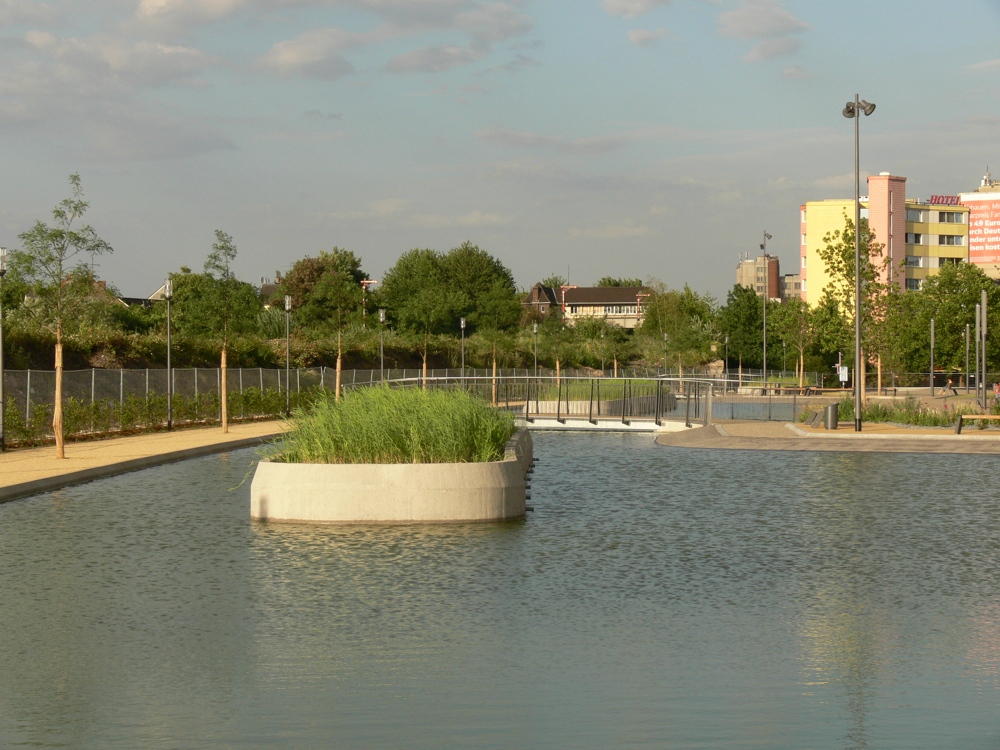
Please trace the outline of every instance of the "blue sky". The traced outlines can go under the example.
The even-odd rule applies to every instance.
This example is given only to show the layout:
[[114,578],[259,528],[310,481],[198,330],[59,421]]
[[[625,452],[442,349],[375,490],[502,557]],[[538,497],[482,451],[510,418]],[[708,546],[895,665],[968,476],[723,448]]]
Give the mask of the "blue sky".
[[878,108],[862,125],[861,172],[907,175],[910,198],[975,188],[988,164],[1000,175],[1000,5],[995,0],[819,3],[770,0],[172,0],[0,0],[0,122],[3,201],[0,205],[0,245],[18,247],[17,236],[67,195],[67,175],[79,171],[91,208],[87,219],[116,250],[97,270],[128,295],[149,294],[181,264],[200,269],[217,227],[235,236],[240,276],[255,281],[334,244],[356,251],[374,278],[413,246],[446,250],[468,239],[504,260],[523,287],[556,272],[584,285],[606,274],[653,278],[723,297],[734,281],[738,253],[755,250],[765,228],[786,272],[797,266],[798,206],[806,200],[852,196],[853,128],[839,112],[856,91]]

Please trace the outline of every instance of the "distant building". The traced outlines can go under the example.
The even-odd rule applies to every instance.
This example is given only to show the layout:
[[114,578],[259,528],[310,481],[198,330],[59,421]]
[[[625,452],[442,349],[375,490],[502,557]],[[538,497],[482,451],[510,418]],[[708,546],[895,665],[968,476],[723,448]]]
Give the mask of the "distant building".
[[968,223],[968,261],[979,266],[993,279],[1000,278],[1000,181],[992,180],[988,168],[978,190],[958,195],[959,202],[969,208]]
[[801,276],[798,274],[787,274],[781,276],[782,299],[785,300],[801,296]]
[[752,258],[748,255],[740,260],[737,267],[737,285],[753,289],[759,296],[763,297],[766,291],[769,299],[780,299],[782,295],[782,286],[780,275],[779,258],[766,253]]
[[[907,199],[905,189],[906,178],[884,172],[868,177],[869,195],[860,198],[861,218],[867,219],[876,241],[884,246],[883,256],[890,260],[889,271],[883,271],[882,281],[892,281],[902,290],[919,289],[923,280],[937,273],[943,265],[970,262],[970,205],[976,203],[979,192],[960,196],[933,195],[927,200]],[[811,305],[817,305],[830,280],[820,254],[826,245],[825,236],[845,229],[845,219],[854,220],[854,199],[831,199],[808,202],[800,206],[800,274],[801,296]],[[995,201],[997,205],[997,219],[1000,220],[1000,185],[991,199],[986,193],[978,198],[984,216],[990,210],[985,207]],[[1000,273],[985,257],[990,254],[984,241],[982,256],[975,261],[996,278]],[[1000,248],[994,255],[1000,262]]]
[[580,320],[594,318],[605,319],[609,324],[628,329],[635,329],[642,320],[644,300],[652,295],[651,291],[644,287],[589,287],[565,286],[558,291],[562,313],[567,324],[574,325]]
[[544,317],[554,309],[558,309],[559,305],[555,290],[551,287],[545,286],[539,282],[534,285],[529,292],[527,297],[523,303],[524,307],[533,311],[538,318]]

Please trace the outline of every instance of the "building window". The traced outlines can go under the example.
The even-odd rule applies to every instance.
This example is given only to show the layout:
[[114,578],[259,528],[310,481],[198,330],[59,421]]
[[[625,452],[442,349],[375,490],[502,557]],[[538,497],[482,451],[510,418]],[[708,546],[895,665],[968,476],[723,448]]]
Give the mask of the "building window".
[[923,235],[919,233],[906,233],[906,244],[913,244],[918,245],[923,244]]
[[919,290],[921,282],[920,279],[907,278],[905,281],[906,289],[908,291],[914,291]]
[[962,237],[959,235],[939,235],[939,245],[962,245]]
[[801,243],[803,246],[807,244],[807,235],[803,232],[801,235]]
[[800,211],[800,223],[806,223],[807,219],[806,214],[806,209],[805,211],[804,209]]
[[906,256],[906,263],[905,263],[907,267],[922,267],[922,258],[919,256]]
[[958,258],[941,257],[939,260],[939,266],[950,265],[957,265],[963,262],[963,258]]
[[807,264],[807,256],[803,255],[801,257],[801,266],[802,268],[806,268]]
[[939,222],[944,223],[963,223],[962,212],[939,212]]
[[807,282],[808,281],[804,280],[801,283],[801,291],[803,292],[807,291]]
[[925,213],[919,210],[913,209],[907,209],[906,214],[906,220],[910,222],[921,222],[926,221]]

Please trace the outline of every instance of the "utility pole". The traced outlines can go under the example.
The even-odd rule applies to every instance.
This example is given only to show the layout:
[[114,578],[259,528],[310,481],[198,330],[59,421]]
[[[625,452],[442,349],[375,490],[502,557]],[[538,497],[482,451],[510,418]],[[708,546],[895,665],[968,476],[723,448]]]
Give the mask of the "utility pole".
[[764,274],[764,295],[763,318],[763,351],[762,374],[762,381],[766,386],[767,376],[767,308],[769,292],[768,285],[769,273],[770,267],[766,247],[767,240],[773,237],[765,230],[763,233],[763,242],[759,245],[763,253],[765,273]]

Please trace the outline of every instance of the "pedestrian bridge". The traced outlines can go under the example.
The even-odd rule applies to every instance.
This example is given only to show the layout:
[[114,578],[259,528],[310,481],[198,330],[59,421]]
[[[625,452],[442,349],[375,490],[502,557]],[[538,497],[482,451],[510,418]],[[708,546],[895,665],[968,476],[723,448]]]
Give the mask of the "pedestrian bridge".
[[528,376],[499,376],[409,378],[386,381],[397,387],[421,387],[465,390],[476,394],[500,408],[511,412],[530,429],[629,431],[674,431],[711,423],[713,383],[707,380],[657,377],[641,378]]

